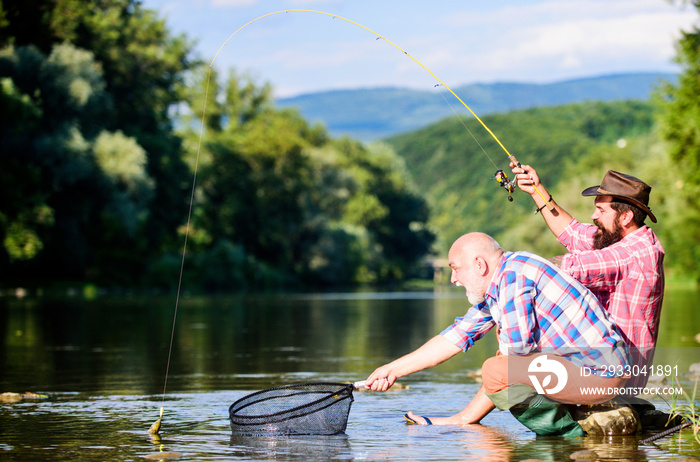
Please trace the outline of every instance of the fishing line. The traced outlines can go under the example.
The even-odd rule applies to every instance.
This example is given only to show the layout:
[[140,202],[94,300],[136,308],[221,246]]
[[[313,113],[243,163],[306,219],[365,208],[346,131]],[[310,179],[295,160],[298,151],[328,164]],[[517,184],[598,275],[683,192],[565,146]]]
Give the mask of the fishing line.
[[[423,64],[403,49],[393,42],[380,34],[369,28],[352,20],[334,14],[316,10],[306,9],[289,9],[271,12],[258,17],[244,24],[231,34],[223,43],[215,55],[210,64],[210,70],[219,54],[229,41],[242,30],[248,26],[258,21],[271,16],[284,13],[295,12],[302,12],[319,14],[342,20],[359,27],[373,34],[377,40],[382,39],[397,49],[412,60],[432,76],[440,85],[444,87],[466,108],[500,146],[513,164],[521,168],[520,162],[512,155],[495,134],[463,100],[447,85]],[[499,181],[503,187],[509,190],[509,200],[513,200],[510,194],[514,189],[514,183],[508,181],[505,174],[502,170],[496,173],[497,178],[499,173],[503,175]],[[552,202],[546,199],[536,186],[533,185],[535,191],[542,199],[550,210],[554,211],[554,206]]]
[[[164,411],[164,403],[165,399],[175,333],[175,329],[181,291],[188,238],[194,201],[196,182],[201,149],[201,145],[204,129],[207,99],[205,96],[202,112],[199,140],[196,153],[193,177],[186,226],[182,254],[177,290],[170,341],[167,359],[165,376],[159,417],[149,430],[150,434],[157,434],[160,428]],[[210,69],[206,85],[206,95],[208,95],[211,73]]]
[[[454,108],[444,96],[442,92],[438,91],[440,95],[447,104],[464,127],[471,136],[482,151],[491,162],[498,171],[499,168],[472,132],[468,127],[461,117]],[[436,84],[435,87],[440,87],[440,84]]]
[[[209,65],[204,104],[202,112],[202,118],[195,162],[191,192],[181,262],[169,349],[159,419],[152,425],[155,434],[160,427],[160,422],[163,414],[165,397],[167,389],[167,384],[174,340],[175,328],[181,291],[183,272],[195,193],[197,174],[205,123],[206,105],[214,62],[228,42],[242,30],[253,23],[274,15],[293,12],[303,12],[323,15],[342,20],[359,27],[373,34],[377,40],[381,39],[390,44],[412,60],[432,76],[441,86],[445,88],[463,105],[499,145],[514,164],[520,166],[520,164],[485,123],[479,117],[453,90],[424,65],[414,57],[390,40],[367,27],[344,17],[322,11],[307,9],[290,9],[276,11],[265,14],[245,23],[230,35],[219,48]],[[459,119],[495,167],[498,168],[494,162],[462,120],[457,113]],[[536,187],[535,190],[546,203],[550,204]],[[554,209],[552,204],[549,209]],[[456,112],[448,102],[449,106]]]

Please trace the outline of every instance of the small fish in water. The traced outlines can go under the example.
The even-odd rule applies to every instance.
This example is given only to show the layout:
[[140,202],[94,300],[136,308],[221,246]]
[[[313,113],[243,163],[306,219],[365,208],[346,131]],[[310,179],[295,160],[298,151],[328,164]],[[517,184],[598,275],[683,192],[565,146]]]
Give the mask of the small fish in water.
[[148,434],[154,435],[158,434],[160,429],[162,420],[159,418],[152,424],[148,431]]
[[162,419],[164,411],[164,407],[161,406],[160,411],[159,417],[151,426],[148,431],[148,434],[153,435],[158,435],[158,433],[161,427]]

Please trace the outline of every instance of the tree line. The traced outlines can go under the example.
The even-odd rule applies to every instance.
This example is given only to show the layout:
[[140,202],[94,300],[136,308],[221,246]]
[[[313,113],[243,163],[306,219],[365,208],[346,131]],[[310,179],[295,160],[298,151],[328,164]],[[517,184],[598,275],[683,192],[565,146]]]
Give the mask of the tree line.
[[[618,170],[638,177],[652,186],[650,205],[659,223],[647,222],[656,232],[666,251],[665,266],[671,277],[700,281],[700,83],[700,29],[694,27],[681,33],[676,59],[682,70],[676,83],[660,81],[650,101],[591,102],[554,107],[543,107],[483,117],[484,121],[519,160],[534,167],[559,204],[581,221],[589,222],[593,209],[592,201],[579,195],[584,188],[599,184],[608,169]],[[429,203],[432,214],[429,225],[437,234],[436,251],[445,255],[452,241],[464,232],[483,231],[494,235],[505,248],[512,250],[529,250],[547,257],[562,254],[566,250],[555,241],[541,217],[534,215],[530,198],[516,191],[513,203],[507,201],[506,194],[493,179],[493,171],[500,168],[509,173],[507,156],[475,120],[467,120],[468,132],[457,118],[450,118],[415,132],[391,138],[387,141],[405,159],[420,192]],[[700,1],[693,1],[693,5],[700,13]],[[493,166],[487,156],[491,157],[497,165]]]
[[[384,146],[367,147],[350,139],[331,140],[324,127],[309,125],[296,111],[274,109],[269,85],[259,85],[242,75],[210,76],[185,36],[172,36],[162,19],[133,0],[87,1],[51,0],[3,3],[0,18],[0,106],[2,150],[0,225],[0,269],[4,285],[40,285],[80,281],[106,286],[137,287],[171,287],[177,284],[196,159],[200,160],[190,225],[185,277],[190,288],[229,290],[258,287],[395,282],[412,275],[430,249],[435,236],[427,229],[428,209],[424,200],[415,193],[401,158]],[[211,79],[202,147],[198,142],[206,79]]]
[[[516,192],[512,204],[493,179],[493,166],[459,120],[451,118],[418,131],[369,145],[348,138],[332,139],[323,126],[309,124],[296,111],[275,109],[271,87],[232,71],[222,76],[193,54],[193,44],[185,35],[172,36],[163,19],[134,0],[34,0],[0,4],[0,241],[0,284],[8,287],[87,282],[103,286],[172,288],[178,282],[185,232],[188,236],[184,277],[187,288],[211,290],[397,282],[420,274],[427,256],[444,256],[451,241],[462,233],[475,230],[491,233],[508,249],[529,249],[546,256],[562,253],[525,196]],[[661,83],[653,101],[594,102],[484,116],[485,122],[521,161],[535,166],[559,203],[585,221],[592,207],[579,191],[600,181],[606,169],[616,169],[638,176],[653,186],[651,206],[660,222],[653,226],[667,251],[666,267],[681,277],[700,278],[700,124],[698,75],[700,31],[684,31],[676,58],[684,69],[676,84]],[[469,128],[498,167],[508,171],[506,157],[472,119]],[[191,222],[188,211],[193,190]]]

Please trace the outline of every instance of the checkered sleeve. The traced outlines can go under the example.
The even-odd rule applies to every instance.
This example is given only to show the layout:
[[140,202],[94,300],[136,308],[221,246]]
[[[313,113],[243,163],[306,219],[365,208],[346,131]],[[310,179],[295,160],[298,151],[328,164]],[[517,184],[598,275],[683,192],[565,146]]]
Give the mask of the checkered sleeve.
[[563,231],[556,239],[571,252],[578,251],[593,250],[593,236],[597,228],[596,226],[588,224],[582,224],[574,218],[571,221]]
[[611,246],[604,249],[589,251],[576,252],[568,254],[563,258],[561,265],[562,269],[591,290],[602,289],[613,289],[624,276],[624,269],[627,265],[626,261],[628,257],[619,246]]
[[497,303],[502,312],[500,327],[499,345],[508,345],[508,354],[526,355],[538,349],[537,320],[534,298],[537,292],[533,281],[525,276],[514,271],[506,271],[502,276],[499,283],[499,295]]
[[441,332],[444,337],[466,352],[479,339],[495,325],[492,315],[486,303],[483,302],[471,307],[463,317],[457,317],[454,323]]

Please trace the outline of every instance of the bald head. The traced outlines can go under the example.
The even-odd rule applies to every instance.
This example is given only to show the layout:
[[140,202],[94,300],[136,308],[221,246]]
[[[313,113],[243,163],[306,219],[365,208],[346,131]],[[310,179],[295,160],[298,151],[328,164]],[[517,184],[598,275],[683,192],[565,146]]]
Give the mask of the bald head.
[[449,252],[448,258],[452,262],[453,256],[458,259],[463,259],[468,255],[470,259],[480,257],[488,261],[498,258],[503,254],[503,250],[496,240],[484,233],[475,232],[463,235],[454,242]]
[[493,275],[503,254],[503,250],[493,238],[483,233],[470,233],[462,236],[454,242],[448,254],[449,264],[452,270],[451,282],[459,286],[465,287],[467,297],[473,305],[484,300],[484,296]]

